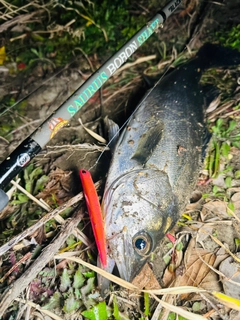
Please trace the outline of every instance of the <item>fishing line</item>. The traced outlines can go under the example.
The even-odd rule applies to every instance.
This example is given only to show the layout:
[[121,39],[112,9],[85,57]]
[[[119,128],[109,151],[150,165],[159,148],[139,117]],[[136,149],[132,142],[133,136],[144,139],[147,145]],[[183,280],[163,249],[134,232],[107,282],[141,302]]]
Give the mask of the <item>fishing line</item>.
[[132,116],[134,116],[134,115],[140,107],[148,97],[152,91],[156,86],[158,83],[165,75],[168,71],[171,65],[168,68],[161,77],[156,83],[148,92],[144,97],[140,103],[138,105],[133,112],[125,121],[119,128],[113,136],[106,145],[103,150],[100,154],[96,161],[94,165],[89,168],[88,171],[89,171],[95,167],[98,163],[105,151],[109,150],[109,147],[112,141],[118,136],[120,132],[126,125],[129,121]]
[[[170,2],[138,31],[111,57],[96,71],[56,110],[28,137],[10,154],[8,158],[3,161],[0,166],[0,210],[4,208],[8,202],[8,198],[2,189],[7,186],[10,181],[28,164],[30,160],[38,154],[55,135],[61,128],[67,125],[69,121],[103,85],[128,59],[141,45],[147,41],[149,37],[161,27],[163,22],[175,11],[182,2],[181,0],[171,0]],[[150,91],[143,100],[144,102],[151,91]],[[123,128],[126,123],[121,127]],[[11,108],[17,105],[15,104]]]
[[[107,150],[109,150],[111,142],[117,137],[122,129],[126,126],[130,119],[130,118],[134,116],[134,115],[138,110],[151,93],[158,84],[163,79],[170,69],[175,61],[176,61],[177,56],[169,65],[162,75],[161,76],[157,81],[154,86],[150,89],[138,105],[133,112],[125,121],[119,128],[116,132],[103,149],[96,161],[88,170],[89,171],[94,168],[96,167],[103,155]],[[185,51],[188,50],[188,46],[186,45],[179,54],[181,54]],[[193,41],[193,40],[194,39],[190,40]]]

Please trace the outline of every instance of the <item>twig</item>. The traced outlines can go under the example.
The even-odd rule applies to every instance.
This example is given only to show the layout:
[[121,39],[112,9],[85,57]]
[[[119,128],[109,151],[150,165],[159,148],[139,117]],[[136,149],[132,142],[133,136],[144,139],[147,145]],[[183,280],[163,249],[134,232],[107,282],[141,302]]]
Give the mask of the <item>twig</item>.
[[239,263],[240,262],[240,258],[239,258],[234,254],[219,240],[214,236],[213,237],[210,233],[209,235],[214,242],[215,242],[225,250],[235,261]]
[[[52,211],[51,210],[51,207],[45,202],[41,199],[39,200],[22,187],[19,184],[12,180],[11,182],[14,186],[20,190],[32,200],[35,202],[45,210],[48,212]],[[85,245],[89,246],[91,245],[85,235],[77,228],[75,229],[73,233],[75,237],[80,239]],[[63,224],[65,223],[65,220],[58,214],[56,214],[54,218],[58,223]]]
[[202,298],[204,300],[213,308],[220,318],[221,319],[226,320],[226,317],[219,312],[221,311],[219,311],[217,306],[208,298],[207,298],[206,294],[208,293],[202,294],[204,293],[200,293],[200,295]]
[[[19,242],[37,230],[48,221],[54,218],[54,217],[62,212],[68,208],[72,206],[84,198],[82,192],[77,195],[69,200],[69,201],[58,208],[47,214],[38,221],[38,222],[22,232],[22,233],[16,236],[9,241],[1,247],[0,248],[0,256],[2,255]],[[100,183],[98,181],[95,185],[96,188],[99,188]]]
[[50,207],[46,204],[45,204],[39,200],[31,194],[16,182],[13,180],[11,180],[11,184],[12,184],[18,189],[22,192],[28,197],[36,203],[45,210],[49,212],[50,211],[49,209]]
[[17,301],[21,303],[26,304],[35,309],[41,311],[39,312],[43,313],[56,320],[62,320],[64,319],[58,316],[52,312],[48,310],[42,308],[38,305],[28,300],[17,298],[14,300]]
[[56,239],[50,244],[46,247],[40,255],[19,279],[18,278],[10,288],[5,291],[1,298],[0,307],[0,317],[2,317],[4,313],[14,299],[16,299],[20,294],[30,283],[44,267],[50,260],[52,260],[55,254],[64,243],[66,240],[72,233],[74,229],[79,223],[83,217],[83,209],[79,209],[67,224],[67,221]]
[[134,66],[135,65],[140,64],[144,62],[149,62],[147,61],[153,60],[157,58],[157,55],[148,55],[150,56],[141,57],[139,58],[135,61],[131,63],[128,63],[124,64],[124,66],[118,69],[115,73],[115,75],[116,75],[123,71],[124,70],[128,69]]
[[208,119],[212,122],[216,120],[217,114],[218,116],[221,112],[225,112],[228,109],[233,106],[236,102],[235,100],[231,100],[229,101],[228,101],[210,113],[209,114]]
[[0,283],[3,283],[6,278],[17,268],[19,268],[17,267],[32,256],[33,255],[29,252],[23,256],[8,272],[0,279]]
[[26,14],[23,14],[11,19],[12,20],[7,21],[0,26],[0,32],[2,32],[8,29],[8,28],[17,24],[24,23],[24,22],[32,17],[37,14],[38,16],[45,10],[39,10],[34,12]]
[[11,130],[11,135],[12,135],[22,130],[26,127],[32,126],[33,129],[35,129],[35,125],[34,127],[33,124],[38,123],[43,120],[41,119],[36,119],[38,120],[31,121],[26,123],[12,131]]

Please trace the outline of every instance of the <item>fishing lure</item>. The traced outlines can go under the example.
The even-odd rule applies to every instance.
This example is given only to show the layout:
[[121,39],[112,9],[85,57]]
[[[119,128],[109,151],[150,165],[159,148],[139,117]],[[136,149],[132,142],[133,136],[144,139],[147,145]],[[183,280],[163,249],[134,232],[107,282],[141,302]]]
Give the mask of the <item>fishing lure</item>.
[[81,169],[79,173],[83,188],[84,195],[85,197],[88,210],[93,231],[101,262],[103,267],[106,267],[107,263],[107,256],[106,241],[104,223],[103,219],[100,205],[97,193],[90,173],[89,171]]

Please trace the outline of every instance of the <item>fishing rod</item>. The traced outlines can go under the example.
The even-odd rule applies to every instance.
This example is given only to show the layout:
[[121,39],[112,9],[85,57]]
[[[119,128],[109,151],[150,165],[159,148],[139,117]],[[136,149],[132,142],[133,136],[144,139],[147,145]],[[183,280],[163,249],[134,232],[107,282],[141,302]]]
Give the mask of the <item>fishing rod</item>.
[[41,126],[37,129],[16,148],[0,165],[0,211],[6,206],[9,200],[7,195],[2,189],[7,186],[12,179],[28,164],[30,160],[36,156],[45,146],[61,128],[67,125],[69,121],[84,105],[102,86],[127,60],[150,36],[160,28],[165,21],[176,9],[181,4],[182,0],[172,0],[161,10],[141,29],[124,45],[94,73],[50,116],[45,120]]

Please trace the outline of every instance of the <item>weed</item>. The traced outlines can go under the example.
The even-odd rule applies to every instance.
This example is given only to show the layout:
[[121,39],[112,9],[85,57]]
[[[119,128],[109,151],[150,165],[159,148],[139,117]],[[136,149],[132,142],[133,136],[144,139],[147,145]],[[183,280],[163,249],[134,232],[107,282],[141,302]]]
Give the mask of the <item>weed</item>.
[[231,30],[227,31],[220,31],[216,33],[216,35],[221,43],[226,46],[230,46],[233,48],[240,50],[240,24],[237,24],[239,25],[233,27]]
[[[231,158],[230,152],[231,146],[240,147],[240,134],[236,128],[237,123],[234,119],[229,121],[221,119],[218,119],[215,125],[210,128],[213,135],[210,145],[209,152],[205,162],[205,167],[208,171],[210,177],[215,178],[219,175],[220,160],[223,160],[227,164]],[[226,167],[225,172],[231,170],[231,167]],[[228,179],[227,183],[230,184],[230,180]]]

